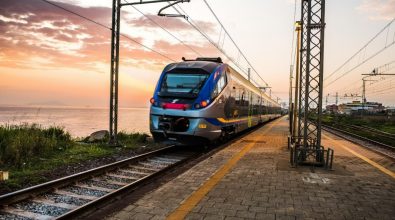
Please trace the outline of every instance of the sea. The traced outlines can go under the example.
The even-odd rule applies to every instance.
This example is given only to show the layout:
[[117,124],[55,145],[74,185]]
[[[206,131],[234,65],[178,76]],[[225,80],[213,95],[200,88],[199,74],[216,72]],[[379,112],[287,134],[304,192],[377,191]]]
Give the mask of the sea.
[[[52,126],[58,126],[62,127],[70,133],[74,137],[85,137],[98,130],[109,130],[109,110],[104,108],[52,107],[1,107],[0,105],[0,125],[11,124],[35,123],[45,127]],[[118,131],[135,132],[140,132],[149,134],[149,108],[120,108],[118,115]]]

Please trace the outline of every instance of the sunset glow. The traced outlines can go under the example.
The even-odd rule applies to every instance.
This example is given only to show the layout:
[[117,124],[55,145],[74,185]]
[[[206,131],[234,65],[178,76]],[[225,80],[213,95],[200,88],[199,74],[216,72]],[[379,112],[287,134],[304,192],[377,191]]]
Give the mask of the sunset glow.
[[[110,30],[62,10],[39,0],[6,0],[0,2],[0,105],[52,104],[57,105],[106,107],[108,103],[109,89]],[[165,65],[183,57],[194,58],[198,56],[197,52],[206,56],[224,56],[184,20],[180,18],[166,18],[155,16],[161,5],[137,7],[148,16],[146,18],[130,6],[122,11],[122,32],[127,37],[121,37],[120,68],[120,105],[126,107],[147,107],[159,74]],[[209,1],[230,31],[264,79],[273,89],[273,93],[285,102],[288,97],[288,85],[294,1],[287,0],[262,2],[258,0],[251,1],[240,7],[240,1],[233,0]],[[327,3],[326,56],[325,70],[327,74],[335,69],[365,43],[395,15],[395,4],[394,0],[357,1],[353,3],[336,0]],[[111,26],[111,0],[92,1],[58,0],[55,3],[108,27]],[[181,5],[190,15],[213,39],[220,41],[221,28],[201,2],[192,0],[191,3]],[[351,79],[393,59],[395,55],[394,48],[389,48],[385,53],[365,65],[350,75]],[[371,97],[388,105],[395,105],[394,94],[384,94],[379,97]],[[224,42],[224,49],[235,59],[240,58],[228,40]],[[327,90],[332,93],[345,86],[348,78]],[[157,26],[152,19],[184,42],[188,46],[184,45]],[[137,44],[130,39],[150,47],[167,57],[162,56]]]

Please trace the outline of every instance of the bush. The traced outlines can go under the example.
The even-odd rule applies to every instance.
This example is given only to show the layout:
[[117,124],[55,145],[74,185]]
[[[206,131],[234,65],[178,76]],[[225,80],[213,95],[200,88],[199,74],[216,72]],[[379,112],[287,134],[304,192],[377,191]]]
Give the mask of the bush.
[[146,142],[146,138],[150,136],[148,134],[142,133],[136,132],[138,133],[128,133],[121,131],[123,132],[119,132],[117,137],[119,142],[123,145],[129,146],[133,146],[137,144],[138,143],[144,143]]
[[70,134],[66,132],[63,128],[54,126],[46,128],[44,128],[36,124],[23,124],[19,125],[4,125],[0,126],[0,165],[6,165],[20,167],[27,163],[34,157],[42,157],[54,152],[65,149],[71,146],[72,142]]

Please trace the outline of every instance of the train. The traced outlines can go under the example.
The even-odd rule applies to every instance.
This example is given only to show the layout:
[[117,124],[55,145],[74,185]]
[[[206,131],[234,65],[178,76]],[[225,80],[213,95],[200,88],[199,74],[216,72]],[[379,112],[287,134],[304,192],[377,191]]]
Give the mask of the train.
[[264,122],[271,120],[280,116],[282,111],[280,105],[229,65],[222,62],[222,58],[205,58],[200,57],[193,60],[182,58],[182,62],[168,64],[164,69],[155,88],[153,96],[150,100],[150,131],[155,141],[160,142],[169,141],[181,145],[195,145],[215,143],[223,141],[240,132]]

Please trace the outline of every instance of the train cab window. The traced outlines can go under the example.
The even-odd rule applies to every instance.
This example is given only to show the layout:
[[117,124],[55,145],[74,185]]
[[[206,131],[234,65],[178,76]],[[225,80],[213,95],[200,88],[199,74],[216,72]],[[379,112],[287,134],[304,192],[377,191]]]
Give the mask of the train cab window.
[[160,96],[177,96],[181,95],[186,96],[196,97],[202,87],[209,76],[209,74],[193,74],[187,73],[189,74],[175,73],[167,73],[165,76],[161,85]]
[[225,87],[227,83],[226,73],[222,73],[221,76],[217,82],[217,83],[213,91],[212,90],[211,98],[214,99],[220,94]]

